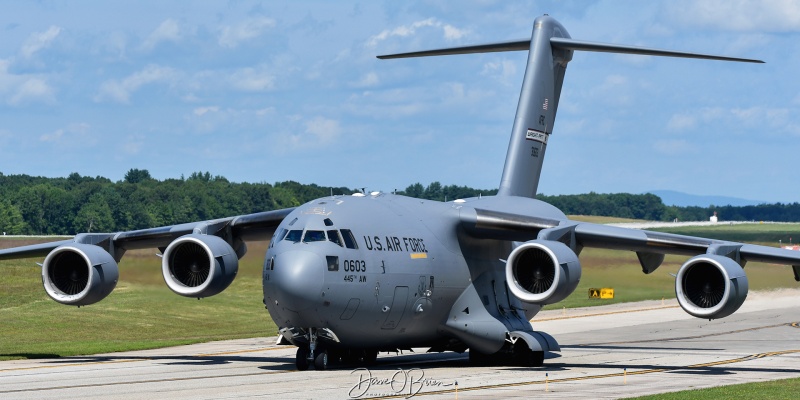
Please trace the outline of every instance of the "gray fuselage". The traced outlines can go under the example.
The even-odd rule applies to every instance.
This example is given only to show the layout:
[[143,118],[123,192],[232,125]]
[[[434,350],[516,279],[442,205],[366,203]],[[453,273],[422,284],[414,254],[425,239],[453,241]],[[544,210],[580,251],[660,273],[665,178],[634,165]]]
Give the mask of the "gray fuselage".
[[460,215],[463,210],[478,206],[483,209],[513,209],[517,212],[556,219],[567,218],[558,209],[538,200],[518,197],[483,197],[445,203],[382,193],[375,193],[365,196],[336,196],[314,200],[299,207],[286,217],[278,228],[265,258],[263,279],[264,301],[278,328],[307,327],[326,328],[335,333],[341,346],[356,348],[400,348],[433,345],[443,339],[444,326],[456,301],[470,284],[475,286],[487,311],[511,327],[529,325],[527,321],[539,310],[539,306],[523,304],[508,294],[505,285],[505,260],[513,245],[510,241],[473,239],[463,232]]

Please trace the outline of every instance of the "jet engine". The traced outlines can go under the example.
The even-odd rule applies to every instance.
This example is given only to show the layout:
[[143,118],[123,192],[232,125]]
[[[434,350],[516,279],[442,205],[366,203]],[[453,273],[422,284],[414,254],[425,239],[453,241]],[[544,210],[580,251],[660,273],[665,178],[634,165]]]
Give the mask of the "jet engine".
[[561,301],[574,291],[580,281],[581,271],[578,257],[571,249],[561,242],[542,240],[532,240],[522,244],[512,251],[507,261],[506,268],[506,279],[513,294],[523,302],[543,305],[555,303]]
[[236,251],[223,239],[217,236],[196,234],[188,234],[180,237],[172,242],[166,249],[162,258],[162,273],[165,281],[171,290],[182,296],[200,298],[216,295],[228,287],[235,277],[238,271],[238,257]]
[[716,255],[700,255],[692,258],[682,265],[676,277],[676,296],[680,305],[686,312],[695,317],[713,319],[726,317],[736,311],[743,304],[748,292],[748,280],[742,267],[732,259]]
[[49,297],[62,304],[80,306],[93,304],[101,300],[113,291],[117,283],[119,275],[117,263],[111,255],[101,247],[95,245],[75,243],[76,244],[63,245],[56,248],[48,254],[42,266],[42,279],[44,288]]

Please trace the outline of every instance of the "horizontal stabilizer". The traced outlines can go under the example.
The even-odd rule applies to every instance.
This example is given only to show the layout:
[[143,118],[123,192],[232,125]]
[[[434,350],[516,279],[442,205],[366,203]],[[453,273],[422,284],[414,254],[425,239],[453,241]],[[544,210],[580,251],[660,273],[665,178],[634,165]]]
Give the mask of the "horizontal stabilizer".
[[380,59],[387,59],[420,57],[431,56],[464,54],[515,51],[530,50],[531,39],[524,39],[522,40],[490,43],[477,45],[464,46],[413,52],[376,56]]
[[761,60],[720,56],[697,53],[683,52],[641,47],[611,44],[585,41],[555,37],[551,37],[550,42],[552,47],[561,49],[616,53],[674,57],[703,59],[757,63],[765,63]]
[[[550,43],[553,48],[571,50],[643,55],[702,59],[759,63],[765,63],[761,60],[721,56],[707,54],[667,50],[634,46],[612,44],[579,40],[557,37],[550,37]],[[529,50],[531,42],[529,38],[520,40],[489,43],[477,45],[463,46],[422,51],[376,56],[380,59],[389,59],[449,55]]]

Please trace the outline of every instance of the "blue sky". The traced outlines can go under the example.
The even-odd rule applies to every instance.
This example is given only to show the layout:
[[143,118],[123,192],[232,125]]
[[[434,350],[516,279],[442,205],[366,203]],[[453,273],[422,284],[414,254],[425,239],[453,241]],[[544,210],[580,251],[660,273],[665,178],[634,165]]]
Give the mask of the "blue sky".
[[800,202],[796,161],[800,144],[800,1],[483,1],[418,1],[166,2],[2,1],[0,53],[0,173],[66,177],[71,172],[120,180],[130,168],[147,169],[160,180],[206,170],[238,182],[273,182],[286,180],[389,191],[420,181],[494,188],[498,186],[527,57],[524,52],[486,54],[380,61],[374,55],[530,37],[533,19],[548,12],[578,39],[765,59],[762,65],[577,52],[569,66],[539,188],[540,193],[632,192],[667,189],[705,195],[722,195],[776,202]]

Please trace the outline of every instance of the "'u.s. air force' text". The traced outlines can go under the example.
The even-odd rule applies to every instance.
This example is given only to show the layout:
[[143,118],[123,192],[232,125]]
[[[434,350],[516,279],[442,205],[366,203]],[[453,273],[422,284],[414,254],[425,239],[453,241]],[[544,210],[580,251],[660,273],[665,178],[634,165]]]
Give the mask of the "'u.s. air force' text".
[[385,236],[383,240],[378,236],[363,236],[366,249],[376,251],[402,251],[416,253],[428,253],[425,245],[423,239],[419,238],[396,237],[392,236]]

